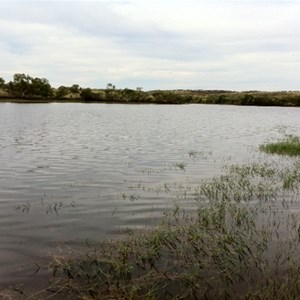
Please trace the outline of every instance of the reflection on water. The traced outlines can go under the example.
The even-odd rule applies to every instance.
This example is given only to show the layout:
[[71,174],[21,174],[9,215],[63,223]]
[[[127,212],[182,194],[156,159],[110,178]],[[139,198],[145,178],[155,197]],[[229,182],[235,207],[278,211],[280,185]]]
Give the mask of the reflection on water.
[[177,204],[189,207],[189,200],[184,196],[190,193],[189,187],[205,178],[210,177],[220,172],[219,167],[223,161],[224,157],[233,161],[245,161],[256,155],[257,145],[287,133],[300,134],[299,114],[300,110],[296,108],[277,108],[195,105],[169,106],[142,105],[72,104],[7,104],[0,104],[0,241],[1,245],[0,254],[0,283],[17,274],[24,264],[30,263],[52,252],[60,242],[69,241],[74,244],[87,240],[100,240],[120,235],[127,228],[145,228],[156,223],[165,211]]

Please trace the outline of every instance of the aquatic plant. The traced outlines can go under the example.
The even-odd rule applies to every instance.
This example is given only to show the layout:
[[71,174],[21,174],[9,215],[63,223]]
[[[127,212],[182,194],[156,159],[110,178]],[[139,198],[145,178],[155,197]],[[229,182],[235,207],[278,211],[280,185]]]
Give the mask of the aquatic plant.
[[[134,231],[124,240],[112,240],[89,248],[85,253],[68,256],[54,256],[48,266],[53,275],[51,288],[42,292],[39,297],[49,295],[69,297],[73,299],[196,299],[227,299],[231,298],[252,299],[295,299],[300,292],[299,233],[299,224],[296,213],[290,208],[298,204],[299,198],[298,190],[300,183],[299,161],[294,161],[287,165],[276,163],[251,163],[244,165],[230,165],[225,167],[225,173],[200,183],[197,187],[186,190],[189,198],[193,198],[198,207],[193,212],[186,212],[177,205],[172,212],[166,213],[162,224],[152,230]],[[159,188],[167,193],[178,186],[174,185]],[[146,190],[140,183],[133,188]],[[130,199],[130,195],[125,195],[123,199]]]
[[265,144],[260,146],[260,150],[266,152],[266,153],[284,155],[295,156],[300,155],[300,138],[296,136],[290,135],[283,140],[277,141],[279,142]]

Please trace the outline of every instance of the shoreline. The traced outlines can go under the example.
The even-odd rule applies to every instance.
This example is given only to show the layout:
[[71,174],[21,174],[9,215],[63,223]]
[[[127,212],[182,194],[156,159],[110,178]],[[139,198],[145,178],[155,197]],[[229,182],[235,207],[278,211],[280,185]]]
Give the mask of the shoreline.
[[224,104],[254,106],[283,106],[300,107],[300,91],[285,91],[287,90],[276,91],[250,90],[238,91],[219,89],[168,89],[162,90],[158,89],[143,91],[142,86],[135,89],[125,88],[117,88],[113,83],[108,83],[105,88],[100,88],[80,87],[77,83],[70,86],[66,86],[52,87],[47,78],[34,78],[25,74],[17,73],[13,75],[13,81],[6,83],[4,79],[0,77],[0,102],[31,103],[72,102],[78,103],[99,103],[150,104],[188,104],[192,103],[203,104]]
[[193,102],[195,101],[178,102],[172,101],[168,102],[150,101],[152,102],[146,101],[118,101],[114,100],[110,101],[106,100],[91,100],[87,101],[80,99],[65,99],[61,100],[57,99],[23,99],[13,98],[15,99],[7,98],[0,98],[0,103],[5,103],[28,104],[40,104],[59,103],[57,104],[64,103],[69,103],[92,104],[114,104],[137,105],[180,105],[197,104],[202,105],[200,104],[213,105],[231,105],[236,106],[269,107],[292,107],[296,108],[300,107],[300,104],[288,103],[281,103],[259,104],[247,104],[222,102],[218,103],[210,102]]

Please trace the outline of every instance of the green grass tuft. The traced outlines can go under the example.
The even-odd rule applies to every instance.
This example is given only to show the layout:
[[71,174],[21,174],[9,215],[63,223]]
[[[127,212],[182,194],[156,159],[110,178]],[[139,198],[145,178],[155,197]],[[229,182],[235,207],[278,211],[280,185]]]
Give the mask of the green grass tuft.
[[[41,271],[49,272],[49,287],[31,295],[26,291],[27,287],[16,287],[13,291],[19,293],[25,299],[79,299],[83,300],[116,299],[235,299],[255,300],[260,299],[299,299],[300,291],[300,218],[299,210],[300,196],[300,159],[296,159],[225,165],[222,174],[202,181],[191,187],[184,196],[195,204],[194,210],[188,211],[176,204],[173,210],[165,213],[161,224],[149,230],[131,231],[125,239],[116,239],[95,245],[88,245],[87,249],[60,248],[58,255],[53,256],[44,266],[38,265],[34,276]],[[166,183],[146,191],[168,193],[175,192],[179,198],[183,195],[176,185]],[[140,181],[131,195],[122,194],[123,200],[138,201],[145,188]],[[20,206],[19,210],[27,212],[27,206]],[[0,288],[0,298],[7,293]],[[186,163],[177,163],[184,168]],[[21,298],[12,296],[8,299]]]
[[[178,206],[172,211],[166,213],[162,224],[150,230],[133,231],[125,240],[112,240],[93,246],[83,253],[67,249],[67,255],[54,256],[46,267],[54,276],[49,279],[51,286],[40,293],[36,299],[60,296],[65,299],[234,299],[298,299],[300,292],[300,262],[299,257],[300,249],[299,216],[291,207],[298,207],[300,183],[300,175],[299,160],[293,160],[286,166],[282,166],[282,162],[277,163],[252,163],[244,165],[229,165],[224,167],[224,174],[202,181],[195,188],[189,191],[197,206],[194,211],[188,212]],[[166,185],[166,190],[170,191],[171,187]],[[124,199],[131,198],[124,194]]]
[[299,137],[290,135],[285,140],[279,141],[275,143],[271,143],[263,145],[260,146],[260,150],[266,152],[266,153],[284,155],[295,156],[300,155],[300,139]]

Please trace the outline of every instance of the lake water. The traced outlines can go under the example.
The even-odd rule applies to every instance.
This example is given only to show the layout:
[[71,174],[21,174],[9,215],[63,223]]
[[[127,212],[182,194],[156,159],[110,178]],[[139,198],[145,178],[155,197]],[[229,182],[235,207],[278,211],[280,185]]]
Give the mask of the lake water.
[[257,155],[259,145],[282,136],[286,133],[300,135],[300,108],[260,107],[248,107],[213,105],[160,105],[58,104],[22,104],[0,103],[0,284],[22,280],[29,274],[24,271],[29,265],[42,258],[55,252],[59,245],[66,243],[74,247],[86,241],[90,242],[122,236],[127,229],[145,229],[158,223],[164,212],[178,205],[190,208],[190,203],[183,195],[188,186],[192,186],[202,179],[214,176],[220,172],[220,167],[223,162],[246,162]]

